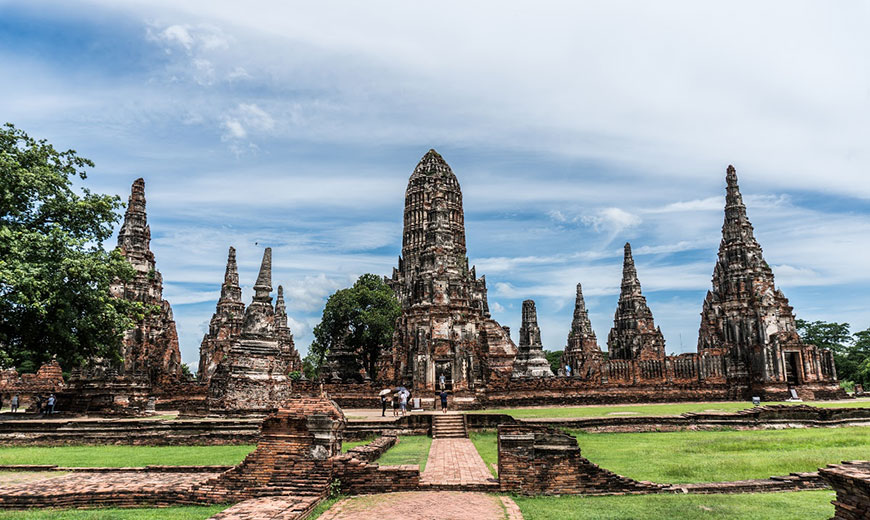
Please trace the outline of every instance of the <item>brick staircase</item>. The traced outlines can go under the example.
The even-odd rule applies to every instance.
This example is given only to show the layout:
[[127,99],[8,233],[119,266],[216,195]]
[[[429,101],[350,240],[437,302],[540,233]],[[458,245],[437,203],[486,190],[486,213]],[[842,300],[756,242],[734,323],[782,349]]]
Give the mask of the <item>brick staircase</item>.
[[460,414],[438,414],[433,415],[432,430],[432,434],[433,438],[467,438],[468,436],[464,416]]

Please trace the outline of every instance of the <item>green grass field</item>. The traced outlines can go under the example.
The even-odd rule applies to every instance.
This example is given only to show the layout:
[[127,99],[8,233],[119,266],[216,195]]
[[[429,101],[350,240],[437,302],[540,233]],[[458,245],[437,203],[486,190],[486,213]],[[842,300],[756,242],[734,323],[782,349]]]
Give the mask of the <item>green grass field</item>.
[[237,446],[69,446],[47,447],[23,446],[0,447],[0,464],[39,464],[75,467],[133,467],[151,465],[235,465],[256,447],[248,444]]
[[[870,458],[870,427],[850,427],[846,428],[829,428],[746,431],[690,431],[659,433],[601,433],[569,432],[577,437],[581,452],[586,458],[602,467],[631,478],[664,483],[680,483],[726,481],[760,478],[797,472],[813,471],[828,464],[845,460]],[[486,463],[497,463],[497,442],[495,432],[472,433],[471,439]]]
[[[700,403],[654,404],[624,405],[596,406],[564,407],[490,409],[470,411],[465,413],[507,414],[517,418],[573,418],[619,416],[654,416],[677,415],[689,412],[734,412],[753,407],[749,402],[707,402]],[[849,402],[809,402],[804,404],[822,407],[870,407],[870,400],[864,399],[857,399]],[[776,402],[764,402],[765,405],[780,404],[793,405],[796,403]]]
[[[421,472],[425,469],[426,462],[431,444],[431,438],[427,436],[401,436],[397,444],[384,453],[376,462],[382,466],[412,464],[419,465]],[[369,438],[364,440],[343,442],[342,448],[342,452],[346,452],[354,447],[369,443],[374,438]]]
[[834,508],[830,502],[835,496],[831,490],[781,493],[722,495],[654,495],[587,497],[512,497],[523,513],[525,520],[648,520],[669,519],[692,520],[736,519],[747,520],[825,520],[833,516]]
[[389,466],[410,464],[413,465],[419,465],[421,473],[425,468],[432,440],[429,436],[404,436],[399,438],[399,442],[393,447],[384,453],[384,455],[375,462],[382,466]]
[[191,506],[160,508],[148,508],[114,509],[106,508],[81,510],[75,509],[39,509],[23,511],[0,511],[0,520],[139,520],[203,520],[208,518],[228,507],[228,505],[214,505],[212,506]]

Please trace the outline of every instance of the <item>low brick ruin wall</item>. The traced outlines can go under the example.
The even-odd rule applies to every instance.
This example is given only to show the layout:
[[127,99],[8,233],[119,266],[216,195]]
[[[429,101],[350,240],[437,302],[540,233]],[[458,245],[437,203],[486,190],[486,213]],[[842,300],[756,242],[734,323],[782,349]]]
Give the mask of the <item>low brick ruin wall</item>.
[[115,444],[138,445],[225,445],[256,444],[262,419],[233,419],[159,420],[124,419],[120,420],[93,419],[64,421],[31,419],[0,421],[0,442],[4,445],[106,445]]
[[700,412],[685,413],[678,416],[625,416],[555,419],[515,419],[506,414],[466,413],[468,429],[476,431],[496,428],[501,424],[518,424],[580,430],[593,433],[604,432],[629,432],[674,431],[689,429],[713,429],[728,428],[741,430],[822,427],[870,426],[870,408],[824,408],[805,405],[767,405],[730,413]]
[[608,494],[640,494],[661,492],[665,486],[626,478],[601,468],[582,457],[575,438],[556,429],[522,425],[501,425],[498,429],[498,470],[500,491],[528,495],[552,495],[575,494],[595,495]]
[[820,469],[820,475],[827,480],[836,492],[836,499],[832,502],[835,507],[835,516],[830,520],[867,520],[870,516],[870,461],[852,461],[837,465],[833,465]]

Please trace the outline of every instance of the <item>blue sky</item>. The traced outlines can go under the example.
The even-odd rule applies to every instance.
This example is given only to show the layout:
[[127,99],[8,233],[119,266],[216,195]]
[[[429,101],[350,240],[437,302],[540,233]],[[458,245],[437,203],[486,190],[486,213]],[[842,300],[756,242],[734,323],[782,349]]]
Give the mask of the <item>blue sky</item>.
[[570,323],[575,283],[583,283],[593,327],[604,347],[618,295],[623,242],[631,240],[642,286],[671,352],[695,351],[702,298],[708,288],[720,236],[726,165],[735,164],[757,236],[799,318],[849,321],[855,330],[870,327],[870,242],[870,8],[865,2],[730,2],[712,7],[694,2],[537,2],[526,5],[503,2],[245,2],[137,2],[0,2],[0,118],[96,161],[87,186],[126,197],[133,179],[144,176],[155,254],[178,325],[184,362],[197,364],[199,344],[218,297],[228,245],[237,247],[242,281],[248,300],[263,246],[273,247],[275,284],[284,284],[296,342],[304,355],[327,296],[366,272],[389,275],[400,251],[403,195],[407,179],[420,157],[433,146],[449,161],[463,188],[469,258],[487,279],[494,318],[518,331],[522,299],[536,299],[545,348],[563,348]]

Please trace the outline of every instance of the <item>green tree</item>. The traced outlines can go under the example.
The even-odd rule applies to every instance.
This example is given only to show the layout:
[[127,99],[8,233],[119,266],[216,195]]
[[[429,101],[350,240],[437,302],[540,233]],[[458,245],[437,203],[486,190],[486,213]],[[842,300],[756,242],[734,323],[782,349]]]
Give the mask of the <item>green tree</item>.
[[564,350],[554,351],[545,350],[544,353],[554,375],[558,375],[560,369],[563,368],[561,364],[561,358],[563,354]]
[[109,296],[109,284],[116,279],[131,279],[133,269],[117,251],[107,252],[102,245],[112,235],[114,225],[119,219],[118,209],[122,206],[119,197],[92,193],[85,187],[73,187],[74,178],[86,179],[86,168],[94,166],[90,160],[77,156],[74,150],[59,152],[44,140],[37,141],[9,123],[0,128],[0,361],[30,372],[55,355],[63,367],[75,366],[93,355],[118,359],[122,335],[144,311],[142,306]]
[[306,360],[318,373],[325,362],[328,353],[339,341],[355,352],[362,366],[371,376],[375,377],[378,358],[381,348],[391,343],[396,320],[401,312],[400,306],[393,292],[378,275],[364,273],[350,288],[342,289],[330,296],[324,308],[322,320],[313,330],[315,338],[310,347]]
[[822,321],[816,321],[810,322],[798,319],[795,324],[799,334],[804,342],[815,345],[820,348],[826,348],[832,350],[839,379],[843,381],[854,381],[863,357],[856,354],[853,348],[853,341],[849,323],[830,323]]

